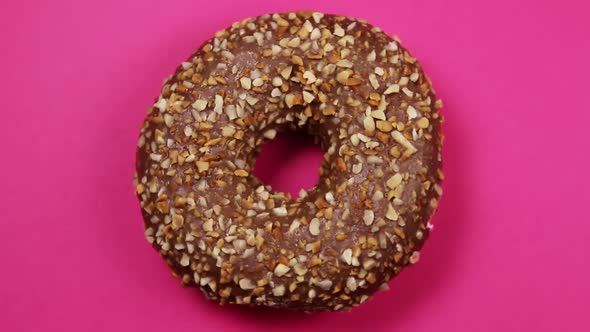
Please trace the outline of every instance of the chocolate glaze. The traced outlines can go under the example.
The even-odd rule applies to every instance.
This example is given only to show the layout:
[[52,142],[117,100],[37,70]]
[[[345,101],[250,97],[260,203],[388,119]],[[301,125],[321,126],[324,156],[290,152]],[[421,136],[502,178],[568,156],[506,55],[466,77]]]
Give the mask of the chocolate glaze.
[[[325,310],[346,310],[365,301],[407,265],[415,263],[430,229],[428,222],[436,208],[441,194],[441,165],[440,102],[436,98],[430,82],[415,59],[394,39],[361,20],[317,13],[299,12],[268,15],[247,19],[219,32],[204,44],[166,80],[161,95],[150,109],[141,131],[137,156],[136,186],[145,222],[146,237],[185,285],[200,287],[205,295],[222,303],[256,304],[312,311]],[[297,199],[272,190],[251,174],[255,158],[261,146],[282,130],[299,130],[317,136],[325,152],[317,185]]]

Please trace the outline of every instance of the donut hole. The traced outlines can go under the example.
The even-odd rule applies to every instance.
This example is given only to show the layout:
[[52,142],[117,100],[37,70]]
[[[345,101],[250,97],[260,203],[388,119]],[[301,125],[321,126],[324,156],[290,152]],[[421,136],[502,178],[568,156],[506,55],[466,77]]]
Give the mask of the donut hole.
[[317,185],[319,178],[319,171],[324,153],[319,144],[314,143],[314,137],[304,132],[280,132],[275,138],[265,143],[262,147],[254,165],[253,174],[261,180],[266,185],[270,185],[273,191],[288,193],[294,198],[299,197],[299,193],[301,189],[308,190]]

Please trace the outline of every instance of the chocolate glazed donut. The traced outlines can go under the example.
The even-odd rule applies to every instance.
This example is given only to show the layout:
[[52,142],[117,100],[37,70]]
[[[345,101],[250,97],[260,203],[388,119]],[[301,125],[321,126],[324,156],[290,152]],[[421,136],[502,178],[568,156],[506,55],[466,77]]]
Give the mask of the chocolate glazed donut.
[[[364,302],[406,266],[418,262],[420,250],[430,231],[429,220],[436,209],[441,193],[441,104],[417,61],[393,38],[361,20],[318,13],[298,12],[249,18],[219,32],[204,44],[165,81],[160,97],[150,109],[141,130],[137,157],[136,188],[145,221],[145,236],[185,285],[199,287],[207,297],[222,303],[253,304],[311,311],[347,310]],[[318,185],[294,199],[285,193],[274,192],[251,174],[254,161],[261,146],[284,130],[299,130],[317,136],[325,152]]]

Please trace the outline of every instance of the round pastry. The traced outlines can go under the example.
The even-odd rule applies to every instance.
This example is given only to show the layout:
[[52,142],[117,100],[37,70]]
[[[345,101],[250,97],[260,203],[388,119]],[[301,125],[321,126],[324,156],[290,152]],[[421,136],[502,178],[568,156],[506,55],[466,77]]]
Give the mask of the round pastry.
[[[219,32],[204,44],[165,81],[161,95],[150,109],[141,130],[137,159],[136,188],[145,221],[145,236],[184,284],[199,287],[207,297],[222,303],[253,304],[310,311],[347,310],[364,302],[406,266],[418,262],[420,250],[429,233],[431,219],[441,195],[441,104],[419,64],[398,41],[362,20],[310,12],[297,12],[249,18]],[[318,138],[325,152],[318,184],[295,199],[282,192],[274,192],[252,174],[253,163],[261,146],[281,131],[303,131]]]

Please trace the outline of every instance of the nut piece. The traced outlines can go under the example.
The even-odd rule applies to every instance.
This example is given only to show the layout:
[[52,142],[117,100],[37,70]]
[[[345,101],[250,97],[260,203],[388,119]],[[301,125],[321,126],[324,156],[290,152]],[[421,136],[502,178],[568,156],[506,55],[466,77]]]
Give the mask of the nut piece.
[[319,29],[315,27],[311,33],[310,38],[312,40],[316,40],[320,38],[321,37],[321,33]]
[[315,99],[314,95],[307,91],[303,91],[303,98],[305,102],[309,104],[310,103]]
[[386,213],[386,218],[394,221],[398,220],[399,215],[398,214],[393,207],[391,203],[388,205],[388,209]]
[[358,174],[362,171],[363,165],[362,163],[357,163],[352,166],[352,171],[354,174]]
[[298,219],[294,219],[290,226],[288,232],[286,233],[290,234],[294,232],[300,225],[300,221]]
[[333,33],[335,36],[342,37],[345,35],[345,31],[344,30],[339,24],[335,24],[334,32]]
[[209,168],[209,162],[203,161],[198,161],[196,162],[197,168],[199,173],[202,173],[208,170]]
[[418,127],[418,128],[425,129],[429,127],[429,122],[428,118],[424,117],[421,117],[416,123]]
[[174,121],[174,119],[172,115],[166,113],[165,115],[164,113],[164,121],[167,127],[171,127]]
[[341,260],[349,265],[353,264],[352,263],[352,249],[348,248],[346,249],[345,249],[341,255]]
[[207,100],[199,99],[192,104],[192,106],[193,108],[198,111],[202,111],[206,108],[208,103]]
[[277,131],[274,129],[268,129],[270,130],[265,131],[263,135],[265,138],[270,139],[274,139],[276,137]]
[[316,236],[320,234],[320,228],[319,230],[320,222],[318,218],[313,218],[310,223],[309,226],[309,230],[312,235]]
[[258,87],[262,86],[264,84],[264,80],[260,78],[257,78],[253,80],[252,83],[253,86]]
[[273,214],[277,216],[287,216],[288,212],[285,206],[281,206],[279,207],[273,208]]
[[374,212],[371,210],[364,210],[363,219],[366,225],[370,225],[373,223],[374,219]]
[[370,74],[369,77],[369,81],[374,89],[377,90],[379,88],[379,84],[375,75],[374,74]]
[[332,287],[333,283],[332,281],[328,279],[325,279],[315,283],[315,285],[324,290],[328,290]]
[[410,105],[407,109],[406,112],[408,116],[409,119],[411,120],[417,117],[418,115],[418,113],[416,109]]
[[294,266],[294,270],[296,274],[301,276],[306,274],[308,270],[305,266],[306,265],[300,264],[302,263],[298,263]]
[[240,84],[242,87],[243,88],[250,91],[252,83],[250,78],[246,77],[242,77],[241,79],[240,77]]
[[397,84],[393,84],[389,86],[383,93],[386,95],[394,93],[399,93],[400,89],[400,86]]
[[344,59],[343,60],[339,60],[336,64],[336,66],[341,67],[347,68],[351,68],[353,67],[353,63],[350,60]]
[[279,77],[277,76],[273,78],[271,84],[272,82],[272,85],[276,87],[280,87],[283,83],[282,79]]
[[373,259],[369,259],[363,262],[363,268],[368,271],[372,269],[376,265],[376,261]]
[[357,289],[357,283],[355,278],[351,276],[350,278],[349,276],[346,282],[346,288],[353,292]]
[[390,132],[393,130],[393,126],[392,125],[389,121],[384,120],[380,120],[376,122],[376,128],[383,132]]
[[203,223],[202,227],[204,231],[209,232],[213,231],[213,220],[211,219],[209,219]]
[[393,131],[392,134],[393,139],[405,148],[407,149],[409,154],[414,154],[417,150],[405,137],[401,132],[397,131]]
[[188,255],[184,254],[183,254],[181,259],[180,261],[180,265],[185,267],[189,265],[190,263],[190,257]]
[[317,78],[316,77],[313,72],[309,71],[305,71],[303,74],[303,78],[307,80],[306,84],[311,84],[315,82]]
[[281,263],[278,263],[274,270],[274,274],[279,277],[281,277],[290,271],[290,267],[287,266]]
[[286,288],[284,285],[277,285],[279,286],[275,286],[272,290],[273,295],[279,297],[283,296],[285,294]]
[[239,281],[239,285],[241,289],[246,290],[251,290],[256,288],[256,284],[254,284],[251,280],[247,278],[244,278]]
[[363,121],[364,129],[370,132],[373,132],[375,129],[375,122],[372,116],[365,116],[364,120]]
[[234,175],[241,177],[246,177],[248,176],[248,172],[246,170],[242,169],[237,169],[239,170],[234,171]]
[[215,95],[215,99],[214,112],[218,114],[220,114],[222,113],[224,101],[222,96],[218,95]]
[[288,66],[281,70],[280,75],[286,80],[288,80],[290,78],[292,71],[292,66]]
[[180,229],[183,226],[184,222],[184,218],[182,215],[174,214],[172,217],[172,228],[176,230]]
[[387,180],[386,184],[389,188],[394,189],[402,182],[402,177],[400,173],[397,173],[395,174]]
[[352,71],[348,69],[340,71],[336,76],[336,80],[340,83],[345,85],[348,79],[352,74]]
[[292,108],[295,103],[295,95],[291,94],[287,94],[286,96],[285,94],[285,104],[286,104],[288,108]]

